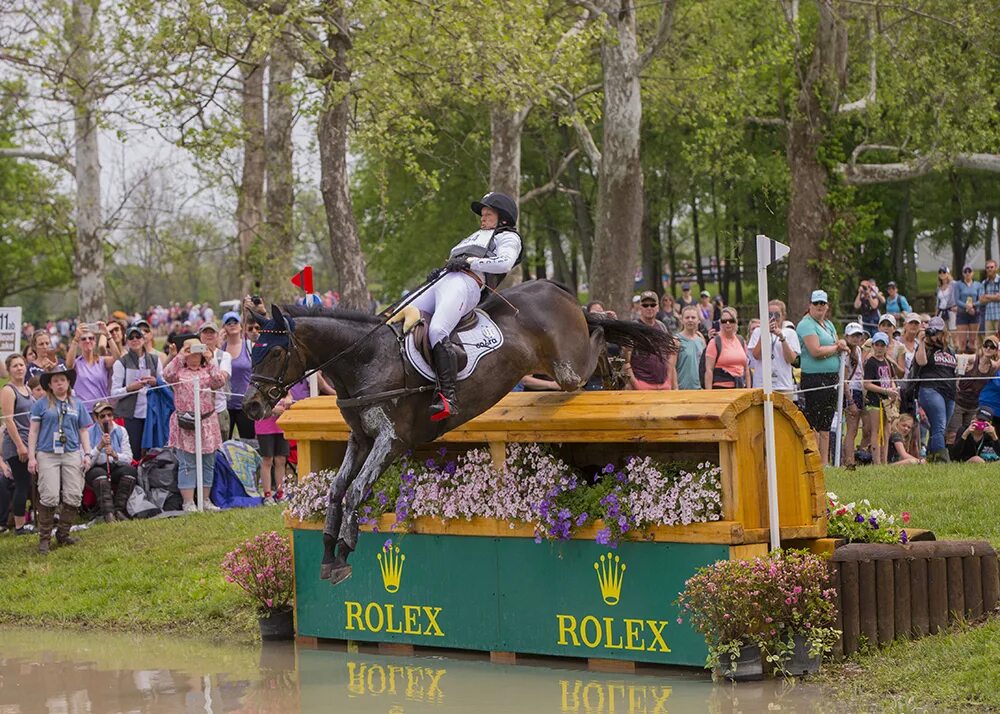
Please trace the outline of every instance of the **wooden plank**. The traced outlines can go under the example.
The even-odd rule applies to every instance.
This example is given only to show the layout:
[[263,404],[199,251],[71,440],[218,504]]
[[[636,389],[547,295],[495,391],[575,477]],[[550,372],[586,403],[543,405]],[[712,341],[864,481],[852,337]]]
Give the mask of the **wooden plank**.
[[947,565],[947,580],[948,614],[949,622],[964,620],[965,606],[965,596],[963,565],[963,557],[950,557],[946,559]]
[[891,561],[893,568],[894,593],[893,597],[894,631],[896,639],[908,639],[911,635],[911,596],[910,561],[903,558]]
[[734,545],[729,548],[729,560],[748,560],[760,557],[766,557],[769,550],[767,543],[754,543],[756,544]]
[[490,651],[490,659],[491,663],[512,665],[517,663],[517,654],[513,652],[497,651]]
[[928,561],[923,558],[909,560],[910,580],[911,636],[916,637],[922,637],[929,634],[929,596]]
[[317,637],[309,636],[296,635],[295,640],[297,648],[314,650],[319,648],[319,642]]
[[843,655],[848,656],[859,650],[860,626],[859,597],[859,565],[857,561],[847,561],[839,564],[841,576],[840,608],[842,612],[843,636]]
[[992,612],[997,606],[1000,599],[1000,569],[997,556],[994,554],[990,556],[985,556],[981,557],[982,571],[983,605],[985,612]]
[[946,558],[935,557],[927,559],[928,604],[929,634],[936,634],[946,629],[948,625],[948,600],[947,567]]
[[489,447],[493,468],[501,472],[506,462],[506,442],[500,441],[489,442]]
[[414,652],[414,645],[405,643],[389,642],[378,642],[378,652],[381,654],[401,656],[413,656]]
[[895,613],[894,608],[895,594],[894,561],[883,560],[875,561],[876,573],[876,607],[878,638],[879,646],[887,646],[895,637]]
[[965,615],[968,620],[977,619],[983,615],[982,565],[980,556],[969,556],[962,559],[963,569],[963,575]]
[[866,640],[870,647],[876,646],[878,642],[877,597],[877,589],[875,561],[859,561],[858,566],[858,602],[860,633]]
[[614,673],[621,673],[634,674],[635,670],[635,661],[595,658],[588,658],[588,669],[592,671]]

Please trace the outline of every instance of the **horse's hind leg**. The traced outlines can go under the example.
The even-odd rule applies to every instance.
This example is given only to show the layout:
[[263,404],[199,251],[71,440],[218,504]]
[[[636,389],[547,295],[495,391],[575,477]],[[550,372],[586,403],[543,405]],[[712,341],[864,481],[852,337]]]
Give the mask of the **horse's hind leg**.
[[361,468],[372,448],[372,440],[366,436],[359,436],[352,431],[347,444],[344,458],[330,489],[326,515],[323,531],[324,552],[320,572],[320,579],[329,579],[335,564],[335,547],[343,518],[343,500],[349,486]]
[[563,391],[577,391],[593,374],[597,367],[600,356],[606,348],[602,327],[598,327],[589,335],[589,340],[585,343],[586,351],[581,354],[571,355],[559,354],[552,362],[552,368],[553,376]]

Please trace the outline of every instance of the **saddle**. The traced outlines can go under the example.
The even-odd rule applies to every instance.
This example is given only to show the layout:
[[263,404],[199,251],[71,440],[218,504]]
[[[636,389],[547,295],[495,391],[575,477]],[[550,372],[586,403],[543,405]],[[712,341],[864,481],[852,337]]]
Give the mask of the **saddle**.
[[[485,312],[476,309],[462,318],[449,337],[456,354],[459,381],[470,375],[482,356],[499,348],[503,343],[503,337],[496,325]],[[402,338],[404,342],[404,353],[416,370],[429,379],[434,380],[432,355],[428,337],[429,314],[419,312],[415,306],[407,306],[388,321],[390,325],[402,323]]]

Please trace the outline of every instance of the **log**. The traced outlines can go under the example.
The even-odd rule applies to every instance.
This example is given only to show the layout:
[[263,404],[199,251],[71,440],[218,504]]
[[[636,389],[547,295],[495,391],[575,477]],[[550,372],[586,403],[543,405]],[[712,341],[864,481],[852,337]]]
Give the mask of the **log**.
[[978,556],[971,556],[962,559],[965,610],[964,612],[966,619],[972,620],[981,617],[983,613],[982,568],[982,558]]
[[929,634],[929,603],[928,562],[925,558],[909,560],[910,584],[910,619],[911,625],[910,632],[913,637],[922,637]]
[[880,560],[875,562],[876,570],[876,607],[878,642],[880,646],[885,646],[892,642],[895,637],[894,592],[895,591],[893,560]]
[[906,559],[898,559],[892,562],[894,579],[893,609],[894,613],[894,631],[896,639],[908,639],[911,635],[911,598],[910,561]]
[[935,557],[927,560],[928,581],[928,602],[929,634],[936,634],[946,629],[948,624],[948,597],[947,574],[947,563],[945,558]]
[[948,614],[949,622],[964,620],[965,607],[963,563],[964,557],[948,557],[947,562]]
[[877,603],[876,605],[877,592],[876,573],[875,561],[859,561],[858,580],[859,589],[858,598],[860,633],[867,641],[868,646],[873,647],[878,643]]
[[833,561],[858,560],[866,560],[932,557],[963,557],[973,555],[984,556],[996,553],[987,541],[925,541],[923,542],[912,542],[906,545],[852,543],[836,549],[832,557]]
[[982,556],[982,580],[984,607],[984,612],[992,612],[997,606],[1000,596],[1000,563],[995,553],[993,556]]
[[[834,600],[836,609],[834,627],[843,633],[844,629],[843,620],[843,598],[841,574],[842,563],[828,563],[830,575],[829,585],[837,592]],[[844,638],[842,633],[841,636],[833,646],[832,654],[835,660],[843,659],[844,653]]]
[[859,649],[860,622],[859,607],[859,570],[858,563],[854,561],[840,563],[840,569],[842,589],[839,600],[841,604],[843,628],[843,652],[844,656],[852,654]]

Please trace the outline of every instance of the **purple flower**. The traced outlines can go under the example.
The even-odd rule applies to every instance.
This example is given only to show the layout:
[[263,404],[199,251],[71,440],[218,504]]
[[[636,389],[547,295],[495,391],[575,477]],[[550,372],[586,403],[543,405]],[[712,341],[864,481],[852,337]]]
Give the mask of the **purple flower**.
[[908,543],[908,536],[905,530],[901,530],[900,537],[901,543],[904,544]]
[[606,528],[601,528],[597,533],[595,539],[598,544],[604,545],[608,545],[611,541],[611,537],[610,530]]
[[857,523],[863,523],[865,520],[864,516],[860,514],[858,514],[855,519]]
[[603,468],[602,473],[605,474],[609,474],[613,472],[614,470],[614,465],[611,463],[609,463]]
[[583,526],[586,522],[588,518],[588,514],[586,512],[582,512],[577,518],[575,523],[577,527]]
[[388,539],[384,542],[383,546],[383,550],[388,551],[392,548],[393,543],[392,539]]
[[873,514],[869,519],[869,522],[872,527],[876,529],[878,528],[878,523],[876,518]]

